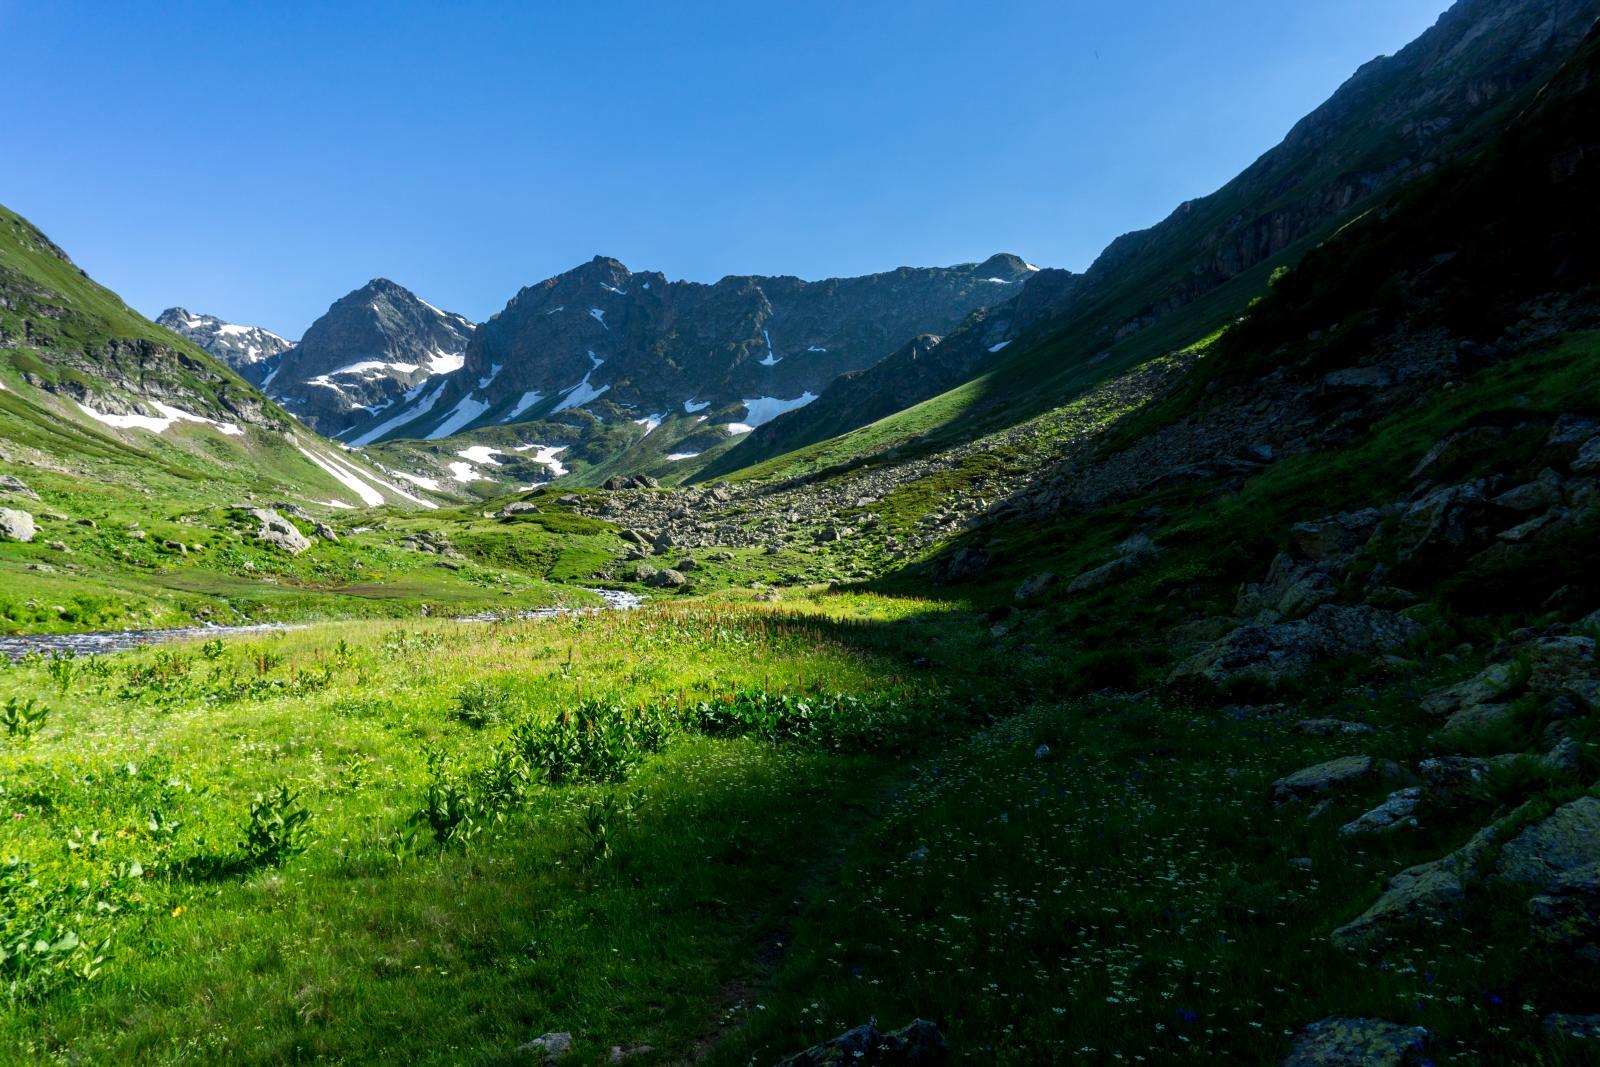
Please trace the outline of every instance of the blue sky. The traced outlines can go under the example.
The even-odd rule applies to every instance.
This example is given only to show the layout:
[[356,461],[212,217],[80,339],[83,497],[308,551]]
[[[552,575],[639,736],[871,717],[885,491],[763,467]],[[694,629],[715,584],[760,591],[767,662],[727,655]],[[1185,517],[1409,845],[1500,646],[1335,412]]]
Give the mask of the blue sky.
[[149,316],[174,303],[296,336],[337,297],[377,275],[389,276],[435,304],[482,321],[523,287],[602,253],[639,268],[708,282],[729,273],[787,273],[815,277],[972,260],[1006,249],[1040,264],[1083,269],[1116,234],[1155,223],[1184,199],[1210,192],[1255,159],[1368,58],[1396,51],[1435,20],[1448,0],[1202,0],[729,3],[143,3],[0,0],[8,104],[1,122],[0,202],[34,220],[94,276]]

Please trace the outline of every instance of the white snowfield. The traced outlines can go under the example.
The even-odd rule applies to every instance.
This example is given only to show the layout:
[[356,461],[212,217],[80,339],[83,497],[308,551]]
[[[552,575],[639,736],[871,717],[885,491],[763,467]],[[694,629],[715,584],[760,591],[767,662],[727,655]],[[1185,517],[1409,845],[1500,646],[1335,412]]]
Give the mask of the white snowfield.
[[472,464],[461,461],[454,461],[447,464],[453,479],[458,482],[467,483],[476,480],[486,480],[486,476],[482,475]]
[[525,411],[544,399],[544,394],[535,390],[524,392],[508,414],[499,421],[505,423],[513,421]]
[[568,473],[568,469],[561,463],[557,456],[567,450],[567,446],[545,446],[537,444],[526,444],[513,448],[517,452],[534,451],[534,455],[530,458],[535,462],[545,466],[551,471],[553,477],[559,477]]
[[385,503],[383,489],[394,495],[429,509],[437,509],[436,504],[407,492],[397,486],[378,477],[370,471],[363,471],[336,457],[311,450],[298,438],[290,434],[290,439],[296,448],[312,462],[357,495],[368,506],[379,506]]
[[457,455],[472,462],[482,464],[493,464],[498,463],[491,457],[505,453],[501,450],[490,446],[476,445],[458,451]]
[[700,453],[694,452],[681,453],[669,453],[665,458],[670,461],[679,461],[698,457]]
[[421,487],[433,491],[440,491],[440,485],[437,479],[417,475],[405,472],[394,472],[396,476]]
[[800,396],[792,399],[785,399],[774,397],[759,397],[742,400],[747,410],[742,424],[747,424],[753,429],[788,411],[802,407],[817,399],[817,395],[807,391]]
[[692,398],[684,400],[683,405],[685,412],[691,414],[703,410],[709,406],[711,402],[707,401],[696,403]]
[[132,414],[118,414],[99,411],[78,401],[78,406],[85,414],[102,423],[119,429],[142,429],[157,433],[163,432],[177,422],[192,422],[210,426],[226,436],[241,436],[245,433],[237,424],[230,422],[221,422],[152,400],[151,405],[161,413],[160,417]]
[[661,423],[665,419],[666,413],[648,415],[642,418],[630,420],[635,424],[644,427],[646,435],[654,431]]
[[735,422],[727,424],[724,428],[731,435],[738,435],[751,432],[755,427],[750,424]]
[[462,398],[446,418],[425,436],[427,440],[435,440],[449,436],[464,428],[487,411],[491,405],[486,401],[479,400],[470,392]]
[[991,346],[987,349],[991,353],[997,353],[1007,347],[1012,342],[1009,340],[1005,340]]
[[[401,425],[430,411],[437,402],[441,393],[448,383],[443,380],[435,384],[430,392],[413,407],[403,407],[399,413],[389,419],[352,440],[352,444],[358,446],[368,444]],[[407,404],[418,396],[431,383],[426,380],[406,392],[401,404]]]
[[580,382],[564,391],[562,401],[552,410],[553,414],[583,405],[599,397],[609,390],[609,385],[594,387],[590,380],[594,371],[603,365],[604,361],[591,350],[586,353],[592,364],[591,369]]

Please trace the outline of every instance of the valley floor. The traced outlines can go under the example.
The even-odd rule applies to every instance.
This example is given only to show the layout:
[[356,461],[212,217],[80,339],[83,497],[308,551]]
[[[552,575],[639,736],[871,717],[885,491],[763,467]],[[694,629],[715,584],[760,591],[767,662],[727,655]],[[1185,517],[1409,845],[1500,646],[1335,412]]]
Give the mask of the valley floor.
[[0,673],[0,695],[49,706],[1,750],[8,1012],[0,1026],[6,1062],[275,1063],[315,1061],[538,1062],[535,1037],[571,1032],[570,1063],[767,1063],[875,1017],[889,1027],[931,1017],[967,1062],[1275,1062],[1304,1024],[1335,1011],[1420,1021],[1434,1062],[1582,1062],[1538,1021],[1583,992],[1518,952],[1492,908],[1399,954],[1350,954],[1328,945],[1327,929],[1365,907],[1383,877],[1457,833],[1449,826],[1353,846],[1337,825],[1267,803],[1270,782],[1290,769],[1360,748],[1405,759],[1424,735],[1402,679],[1392,692],[1329,691],[1296,714],[1354,715],[1385,725],[1383,740],[1307,736],[1279,720],[1139,696],[1051,696],[1049,649],[996,644],[988,623],[962,602],[797,590],[781,603],[688,602],[625,613],[487,625],[434,621],[352,623],[76,660],[34,658]]

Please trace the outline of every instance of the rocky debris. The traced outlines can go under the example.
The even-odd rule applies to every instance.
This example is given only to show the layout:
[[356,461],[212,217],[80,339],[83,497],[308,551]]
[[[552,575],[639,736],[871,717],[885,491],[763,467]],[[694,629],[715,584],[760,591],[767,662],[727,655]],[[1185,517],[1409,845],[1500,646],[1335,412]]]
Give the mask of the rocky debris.
[[1549,1013],[1541,1021],[1543,1027],[1552,1033],[1575,1039],[1600,1039],[1600,1014],[1591,1014],[1585,1015],[1566,1013]]
[[1391,878],[1383,894],[1360,916],[1331,932],[1330,941],[1337,946],[1349,949],[1371,946],[1399,930],[1445,918],[1459,907],[1469,890],[1482,880],[1495,856],[1497,842],[1519,825],[1526,809],[1519,809],[1474,835],[1465,845],[1444,857],[1403,870]]
[[1591,863],[1563,872],[1528,903],[1530,925],[1536,939],[1548,946],[1563,950],[1590,964],[1600,964],[1600,863]]
[[569,1032],[551,1032],[538,1037],[517,1047],[517,1052],[540,1056],[544,1064],[549,1065],[557,1063],[571,1052],[573,1044],[573,1035]]
[[1365,605],[1352,606],[1321,604],[1304,619],[1275,624],[1247,624],[1180,663],[1167,678],[1171,684],[1201,681],[1219,685],[1237,677],[1254,676],[1270,684],[1304,675],[1322,658],[1399,652],[1422,631],[1419,625],[1407,617]]
[[314,534],[319,538],[330,543],[339,543],[339,537],[336,531],[327,523],[319,521],[315,523]]
[[1395,1067],[1419,1061],[1429,1033],[1423,1027],[1409,1027],[1378,1019],[1341,1016],[1330,1016],[1309,1025],[1294,1039],[1290,1054],[1282,1061],[1283,1067]]
[[1279,553],[1272,562],[1263,582],[1248,584],[1242,588],[1235,606],[1236,614],[1266,624],[1303,617],[1319,605],[1333,601],[1337,597],[1338,589],[1333,577],[1312,563],[1296,563],[1287,553]]
[[38,495],[20,479],[11,475],[0,475],[0,494],[6,494],[20,496],[35,500],[39,499]]
[[659,574],[659,569],[649,564],[642,563],[635,567],[632,573],[632,579],[638,582],[649,583]]
[[1344,513],[1294,525],[1290,532],[1295,546],[1302,556],[1311,561],[1327,561],[1347,558],[1369,540],[1371,535],[1383,518],[1383,513],[1375,508],[1356,512]]
[[1404,828],[1414,828],[1418,825],[1415,815],[1423,801],[1423,790],[1419,787],[1408,787],[1391,793],[1382,804],[1345,824],[1339,831],[1340,836],[1350,836],[1372,833],[1385,833]]
[[33,515],[28,512],[16,509],[0,508],[0,538],[21,542],[31,542],[36,534],[36,528]]
[[262,508],[251,508],[246,511],[247,516],[257,521],[259,525],[255,533],[257,539],[279,550],[294,556],[310,548],[312,543],[292,522],[274,510]]
[[1481,758],[1454,755],[1424,759],[1418,766],[1430,805],[1442,808],[1456,807],[1474,798],[1490,769],[1489,761]]
[[1293,724],[1292,728],[1296,733],[1314,737],[1324,737],[1344,735],[1353,736],[1370,734],[1374,732],[1372,726],[1362,723],[1324,717],[1301,720]]
[[823,1067],[827,1065],[857,1065],[861,1067],[895,1067],[942,1063],[950,1057],[950,1048],[942,1033],[934,1023],[918,1018],[901,1030],[881,1032],[874,1021],[848,1031],[841,1035],[781,1060],[778,1067]]
[[1156,557],[1159,551],[1153,540],[1146,534],[1135,534],[1117,546],[1120,554],[1116,559],[1080,574],[1069,583],[1067,592],[1078,593],[1101,588],[1140,570]]
[[820,544],[840,541],[851,532],[849,529],[830,524],[817,531],[813,535],[813,540]]
[[526,501],[513,501],[508,503],[496,513],[496,518],[510,518],[520,514],[537,513],[541,510],[533,503]]
[[1026,603],[1037,599],[1049,589],[1058,583],[1058,578],[1053,572],[1043,571],[1031,575],[1018,585],[1014,594],[1014,599],[1019,603]]
[[1525,829],[1504,845],[1494,869],[1494,878],[1498,881],[1541,888],[1551,886],[1561,877],[1580,868],[1600,863],[1600,798],[1585,796],[1564,805],[1542,821]]
[[1276,806],[1296,801],[1333,795],[1348,795],[1367,791],[1379,784],[1394,784],[1404,780],[1407,776],[1403,769],[1392,761],[1360,755],[1341,757],[1304,768],[1272,782],[1271,799]]
[[618,475],[608,478],[602,488],[612,492],[632,489],[654,489],[659,488],[659,480],[646,475],[637,474],[633,475]]
[[642,1055],[655,1051],[654,1046],[647,1043],[626,1046],[618,1045],[611,1046],[608,1055],[608,1063],[621,1063],[635,1056]]

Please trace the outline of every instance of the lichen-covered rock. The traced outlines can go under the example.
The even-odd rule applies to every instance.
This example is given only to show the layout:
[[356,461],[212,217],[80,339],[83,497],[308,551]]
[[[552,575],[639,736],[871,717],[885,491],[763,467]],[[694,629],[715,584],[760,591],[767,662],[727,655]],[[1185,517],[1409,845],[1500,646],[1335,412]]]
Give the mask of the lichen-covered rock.
[[31,542],[37,532],[33,516],[28,512],[16,509],[0,508],[0,538],[21,542]]
[[571,1052],[573,1044],[573,1035],[569,1032],[552,1032],[540,1036],[519,1046],[517,1052],[539,1056],[545,1065],[554,1065],[564,1058]]
[[658,571],[649,577],[647,584],[654,587],[676,589],[687,585],[689,581],[687,577],[675,569],[667,568]]
[[1592,863],[1565,872],[1529,901],[1529,918],[1535,937],[1543,943],[1570,952],[1589,963],[1600,963],[1600,864]]
[[1543,820],[1523,830],[1504,845],[1493,871],[1497,881],[1545,889],[1570,872],[1600,862],[1600,798],[1585,796],[1564,805]]
[[1331,1016],[1311,1024],[1295,1037],[1290,1055],[1282,1061],[1284,1067],[1397,1067],[1420,1059],[1429,1032],[1421,1027],[1409,1027],[1379,1019],[1341,1016]]
[[839,1036],[783,1059],[777,1067],[824,1067],[828,1065],[858,1065],[862,1067],[896,1067],[944,1063],[950,1058],[949,1044],[937,1026],[929,1021],[918,1019],[898,1031],[881,1032],[873,1022],[857,1027]]

